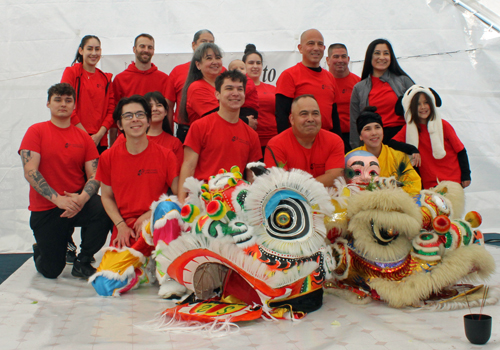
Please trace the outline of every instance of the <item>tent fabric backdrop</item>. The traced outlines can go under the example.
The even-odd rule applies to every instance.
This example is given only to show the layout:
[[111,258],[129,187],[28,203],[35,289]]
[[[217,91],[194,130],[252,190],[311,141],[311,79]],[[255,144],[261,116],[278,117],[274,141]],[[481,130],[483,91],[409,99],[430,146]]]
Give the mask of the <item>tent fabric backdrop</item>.
[[[102,40],[103,57],[100,64],[104,71],[119,73],[133,58],[132,52],[133,40],[139,33],[149,33],[155,37],[156,51],[153,61],[167,74],[177,64],[190,59],[192,35],[199,29],[208,28],[215,34],[216,42],[225,52],[224,63],[226,67],[232,58],[240,58],[246,43],[254,43],[264,55],[264,65],[275,69],[278,76],[282,71],[300,60],[297,47],[301,31],[310,28],[318,28],[324,36],[326,45],[341,41],[348,46],[352,71],[360,75],[366,47],[372,40],[382,37],[390,40],[404,70],[419,84],[433,87],[442,97],[441,116],[452,124],[467,149],[472,169],[472,185],[466,189],[467,210],[477,210],[483,217],[482,232],[498,232],[500,228],[500,192],[498,185],[500,162],[500,128],[498,115],[500,110],[500,34],[487,26],[472,14],[450,0],[386,0],[330,1],[326,2],[287,0],[270,1],[256,0],[251,2],[175,0],[167,1],[66,1],[0,0],[0,18],[2,55],[0,73],[0,194],[0,252],[29,252],[34,241],[29,225],[28,194],[29,185],[24,178],[20,159],[17,153],[22,137],[30,125],[48,119],[50,115],[46,107],[46,92],[50,85],[59,82],[64,68],[71,64],[82,35],[95,34]],[[466,1],[470,5],[488,8],[498,15],[498,7],[492,0]]]

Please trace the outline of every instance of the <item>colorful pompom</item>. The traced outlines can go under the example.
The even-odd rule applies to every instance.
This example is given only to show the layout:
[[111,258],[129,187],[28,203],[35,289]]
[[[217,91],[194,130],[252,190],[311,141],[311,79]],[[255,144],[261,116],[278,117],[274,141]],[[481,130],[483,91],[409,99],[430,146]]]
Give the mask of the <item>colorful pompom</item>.
[[226,215],[226,211],[227,211],[223,203],[219,200],[214,200],[209,203],[206,208],[207,212],[207,215],[212,219],[218,221],[222,219]]
[[208,202],[212,200],[212,194],[209,192],[203,192],[201,195],[202,199],[206,202]]
[[188,205],[184,205],[181,211],[181,217],[183,221],[190,223],[192,223],[195,218],[200,214],[200,209],[196,206],[192,204],[186,204]]
[[240,168],[237,166],[232,166],[230,169],[231,172],[234,173],[238,172],[238,173],[240,172]]
[[444,234],[450,230],[451,223],[450,219],[446,216],[442,215],[439,215],[433,219],[433,226],[434,230],[438,233]]
[[478,212],[474,211],[471,211],[467,213],[465,217],[465,221],[466,221],[470,224],[472,228],[476,228],[480,226],[482,223],[482,218],[480,214]]

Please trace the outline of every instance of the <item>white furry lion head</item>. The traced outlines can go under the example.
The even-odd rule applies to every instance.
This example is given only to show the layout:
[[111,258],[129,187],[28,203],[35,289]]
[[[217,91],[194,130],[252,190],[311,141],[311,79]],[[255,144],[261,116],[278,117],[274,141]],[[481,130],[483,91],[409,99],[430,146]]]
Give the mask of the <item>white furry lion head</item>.
[[381,261],[396,261],[406,256],[411,250],[411,241],[420,231],[422,218],[419,208],[408,194],[398,187],[371,191],[363,191],[353,196],[349,200],[347,213],[349,237],[355,249],[367,259]]

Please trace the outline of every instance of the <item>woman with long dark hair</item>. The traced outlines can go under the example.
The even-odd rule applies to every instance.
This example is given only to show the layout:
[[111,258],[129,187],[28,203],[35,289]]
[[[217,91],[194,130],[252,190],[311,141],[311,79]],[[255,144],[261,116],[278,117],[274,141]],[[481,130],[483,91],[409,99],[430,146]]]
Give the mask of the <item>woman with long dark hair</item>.
[[222,69],[222,56],[221,51],[218,46],[212,43],[203,43],[195,50],[190,66],[188,75],[183,89],[178,118],[179,123],[177,137],[183,142],[191,123],[200,118],[208,114],[217,110],[219,106],[218,100],[215,96],[215,81]]
[[245,63],[247,76],[254,82],[258,93],[259,105],[259,116],[257,130],[262,149],[262,154],[264,154],[265,148],[269,140],[273,137],[277,135],[277,127],[275,113],[275,86],[261,82],[260,78],[262,74],[263,66],[263,58],[261,53],[256,50],[256,46],[253,44],[248,44],[245,49],[242,61]]
[[[188,61],[173,68],[169,76],[167,94],[165,97],[169,105],[173,109],[175,105],[175,112],[173,118],[174,123],[178,123],[178,116],[182,95],[182,90],[188,75],[190,65],[191,61]],[[203,29],[196,32],[193,37],[192,46],[193,52],[202,44],[208,42],[213,43],[215,39],[213,33],[207,29]]]
[[147,133],[149,140],[158,144],[168,149],[171,149],[176,156],[178,163],[178,170],[179,172],[183,161],[183,147],[181,142],[177,138],[173,136],[169,125],[169,121],[167,117],[168,109],[168,105],[166,100],[160,92],[156,91],[145,94],[144,97],[151,107],[151,120],[150,127]]
[[113,99],[112,77],[112,73],[105,73],[96,67],[101,57],[101,43],[98,37],[93,35],[86,35],[82,39],[77,51],[75,58],[71,66],[66,68],[62,77],[61,82],[70,84],[76,90],[76,105],[75,110],[72,116],[72,124],[76,125],[89,133],[97,147],[100,154],[108,147],[107,132],[113,124],[114,98]]
[[390,42],[385,39],[376,39],[370,43],[367,49],[360,82],[355,85],[351,96],[350,109],[350,143],[353,149],[361,145],[356,125],[356,121],[362,110],[368,106],[375,106],[382,119],[384,127],[384,143],[391,139],[405,124],[404,118],[396,115],[395,110],[395,106],[398,99],[414,82],[399,65]]

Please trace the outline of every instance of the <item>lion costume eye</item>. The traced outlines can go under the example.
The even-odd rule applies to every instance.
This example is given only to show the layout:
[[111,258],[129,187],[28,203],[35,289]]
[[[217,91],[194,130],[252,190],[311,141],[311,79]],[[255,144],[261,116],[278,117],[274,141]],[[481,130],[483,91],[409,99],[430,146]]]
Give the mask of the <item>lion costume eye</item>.
[[278,239],[287,240],[294,240],[299,239],[307,235],[310,231],[310,224],[309,211],[302,200],[294,198],[281,199],[281,200],[267,220],[267,231],[270,236]]
[[448,211],[448,207],[444,201],[439,196],[435,195],[434,197],[433,195],[433,200],[437,207],[442,211],[447,213]]

